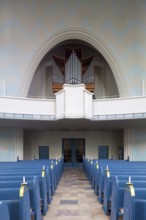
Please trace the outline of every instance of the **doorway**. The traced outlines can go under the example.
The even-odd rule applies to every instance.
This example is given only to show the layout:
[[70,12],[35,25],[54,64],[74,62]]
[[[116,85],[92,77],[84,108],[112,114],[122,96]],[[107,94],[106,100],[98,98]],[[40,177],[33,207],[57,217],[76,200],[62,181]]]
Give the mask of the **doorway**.
[[99,145],[98,148],[98,159],[108,159],[108,151],[109,153],[108,146],[106,145]]
[[70,139],[62,139],[62,153],[64,156],[64,165],[66,166],[70,166],[74,167],[81,166],[83,162],[83,157],[85,154],[85,139],[72,139],[68,138]]
[[49,159],[49,146],[39,146],[39,159]]
[[123,160],[124,158],[124,147],[122,146],[119,147],[118,158],[119,160]]

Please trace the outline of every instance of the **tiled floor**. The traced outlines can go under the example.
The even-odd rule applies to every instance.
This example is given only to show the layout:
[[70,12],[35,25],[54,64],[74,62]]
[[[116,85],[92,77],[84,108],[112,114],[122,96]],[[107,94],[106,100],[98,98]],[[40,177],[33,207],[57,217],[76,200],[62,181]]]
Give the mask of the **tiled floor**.
[[82,168],[65,168],[63,175],[60,181],[52,201],[50,205],[49,204],[49,209],[46,216],[45,215],[44,220],[108,220],[110,219],[106,216],[105,216],[102,210],[102,208],[98,201],[90,184],[82,170]]

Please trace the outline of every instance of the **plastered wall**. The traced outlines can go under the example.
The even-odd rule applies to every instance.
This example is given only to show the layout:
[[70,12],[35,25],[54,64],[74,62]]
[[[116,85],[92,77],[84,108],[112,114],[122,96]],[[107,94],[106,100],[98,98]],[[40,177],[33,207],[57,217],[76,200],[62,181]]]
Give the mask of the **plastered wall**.
[[108,145],[109,147],[109,157],[110,159],[113,155],[113,158],[117,159],[118,155],[118,148],[119,146],[123,146],[123,135],[122,131],[65,131],[53,131],[24,131],[24,159],[29,159],[38,158],[38,150],[39,146],[49,146],[49,150],[50,158],[56,158],[62,155],[62,139],[65,138],[85,138],[85,151],[86,155],[92,158],[98,158],[98,145]]
[[29,76],[28,73],[28,68],[32,62],[37,62],[37,51],[41,50],[41,46],[45,42],[52,36],[59,31],[69,28],[86,30],[90,33],[101,37],[99,38],[104,42],[119,65],[122,76],[123,83],[128,95],[141,94],[142,90],[142,80],[143,82],[143,89],[145,92],[145,82],[146,76],[145,72],[146,66],[146,36],[145,25],[146,15],[145,11],[146,7],[146,0],[124,0],[120,1],[114,0],[109,1],[105,0],[101,1],[95,0],[87,1],[89,0],[47,0],[41,1],[31,0],[1,0],[0,3],[0,94],[15,95],[22,94],[21,90]]
[[23,131],[22,129],[14,128],[0,128],[0,161],[16,161],[17,159],[18,156],[20,158],[18,159],[23,159]]

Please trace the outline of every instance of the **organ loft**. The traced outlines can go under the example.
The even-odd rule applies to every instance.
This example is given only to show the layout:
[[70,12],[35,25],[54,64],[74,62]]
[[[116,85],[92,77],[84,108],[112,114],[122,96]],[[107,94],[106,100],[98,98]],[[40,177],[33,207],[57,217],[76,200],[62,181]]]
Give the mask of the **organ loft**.
[[80,48],[65,48],[64,51],[64,57],[60,57],[56,55],[52,55],[53,70],[52,85],[52,89],[54,93],[59,91],[63,88],[63,84],[85,84],[86,89],[91,92],[94,92],[95,87],[95,83],[94,70],[95,66],[94,55],[92,55],[88,57],[83,58],[82,55],[82,49]]

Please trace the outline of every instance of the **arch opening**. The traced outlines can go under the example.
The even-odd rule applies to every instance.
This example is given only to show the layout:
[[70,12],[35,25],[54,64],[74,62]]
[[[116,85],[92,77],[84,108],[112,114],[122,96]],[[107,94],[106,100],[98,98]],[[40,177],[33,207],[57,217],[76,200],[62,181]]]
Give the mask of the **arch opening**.
[[[66,82],[65,73],[65,66],[59,64],[62,62],[66,63],[66,48],[72,48],[72,51],[74,51],[81,64],[82,73],[81,80],[84,84],[83,77],[88,81],[88,80],[87,77],[84,77],[85,72],[83,69],[88,69],[88,78],[93,78],[92,83],[88,83],[92,87],[88,89],[94,93],[96,98],[111,97],[117,97],[126,95],[125,83],[123,78],[121,69],[117,61],[114,57],[112,53],[104,42],[96,36],[92,35],[88,32],[84,30],[79,30],[69,29],[60,32],[53,36],[48,39],[40,48],[36,53],[28,68],[27,72],[27,76],[24,82],[20,93],[24,96],[44,98],[54,98],[54,92],[58,91],[59,87],[55,89],[56,84],[52,81],[58,77],[58,83],[62,84]],[[91,66],[91,62],[87,62],[87,59],[92,57],[93,55],[94,59]],[[78,47],[80,50],[81,56],[75,51]]]

